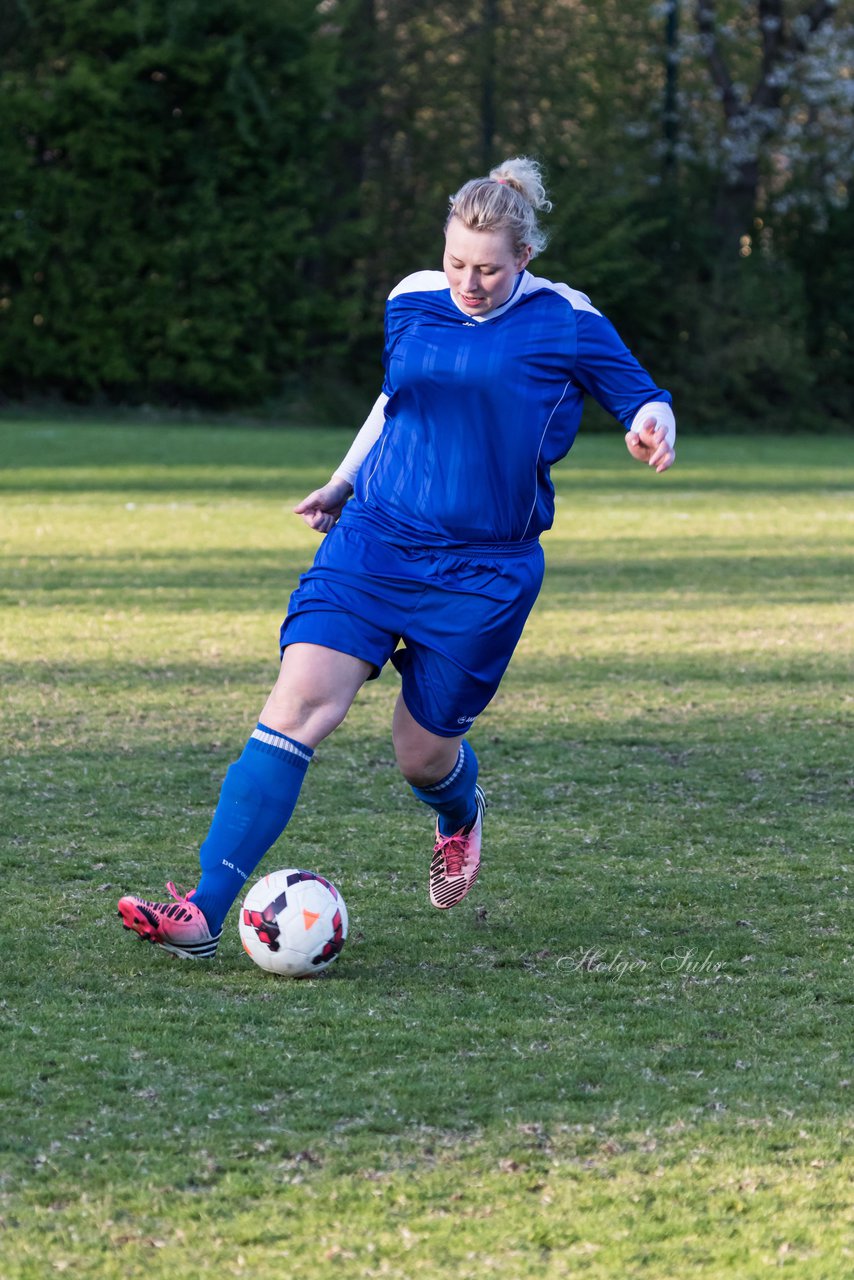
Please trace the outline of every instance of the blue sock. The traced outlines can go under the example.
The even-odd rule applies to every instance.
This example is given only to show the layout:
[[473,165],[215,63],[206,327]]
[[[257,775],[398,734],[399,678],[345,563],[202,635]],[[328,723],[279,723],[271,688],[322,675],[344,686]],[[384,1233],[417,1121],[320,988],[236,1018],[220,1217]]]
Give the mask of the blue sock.
[[283,831],[293,812],[303,780],[313,753],[312,749],[259,723],[240,757],[227,771],[209,833],[200,849],[201,879],[191,901],[203,911],[212,934],[218,933],[227,913],[261,859]]
[[461,742],[456,764],[449,774],[438,782],[426,788],[411,787],[414,795],[434,809],[438,815],[439,832],[443,835],[452,835],[475,820],[477,813],[475,790],[478,774],[478,762],[474,751],[468,741]]

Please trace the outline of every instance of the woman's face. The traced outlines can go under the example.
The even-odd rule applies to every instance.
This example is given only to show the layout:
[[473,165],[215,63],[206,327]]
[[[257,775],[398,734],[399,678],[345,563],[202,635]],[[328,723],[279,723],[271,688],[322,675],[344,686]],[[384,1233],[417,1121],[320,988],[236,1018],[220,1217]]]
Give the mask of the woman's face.
[[509,232],[505,229],[492,231],[466,228],[456,217],[452,217],[447,228],[443,266],[455,302],[465,313],[475,316],[483,316],[503,305],[510,297],[517,274],[526,267],[531,257],[531,247],[527,245],[520,255],[514,255]]

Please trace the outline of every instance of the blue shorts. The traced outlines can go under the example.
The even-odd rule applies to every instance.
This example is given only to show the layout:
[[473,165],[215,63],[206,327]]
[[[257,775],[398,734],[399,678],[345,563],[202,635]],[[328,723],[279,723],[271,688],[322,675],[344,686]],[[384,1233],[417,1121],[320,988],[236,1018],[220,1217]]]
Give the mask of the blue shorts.
[[375,676],[390,658],[401,674],[403,700],[414,719],[431,733],[448,738],[464,734],[496,692],[539,591],[545,569],[542,549],[536,540],[512,547],[454,550],[390,545],[349,524],[339,524],[324,537],[311,568],[301,577],[280,632],[281,648],[295,642],[312,643],[350,654],[372,664]]

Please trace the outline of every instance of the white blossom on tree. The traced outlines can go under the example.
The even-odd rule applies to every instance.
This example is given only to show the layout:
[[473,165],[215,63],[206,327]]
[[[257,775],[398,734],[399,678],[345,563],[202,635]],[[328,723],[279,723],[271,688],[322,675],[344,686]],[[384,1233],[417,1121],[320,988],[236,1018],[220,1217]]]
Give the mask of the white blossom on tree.
[[797,205],[810,207],[819,218],[827,206],[846,203],[854,170],[851,122],[854,117],[854,5],[848,0],[697,0],[668,0],[654,9],[665,18],[675,5],[683,12],[677,47],[669,52],[679,66],[679,130],[674,152],[680,162],[700,162],[720,173],[719,221],[732,233],[758,208],[767,207],[783,212]]

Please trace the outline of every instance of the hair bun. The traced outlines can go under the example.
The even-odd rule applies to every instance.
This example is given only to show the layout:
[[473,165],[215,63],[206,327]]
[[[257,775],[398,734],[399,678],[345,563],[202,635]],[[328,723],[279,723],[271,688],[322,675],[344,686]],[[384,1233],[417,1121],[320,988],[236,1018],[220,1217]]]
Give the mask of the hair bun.
[[552,203],[547,197],[542,177],[541,167],[537,161],[529,157],[515,157],[505,160],[490,172],[489,177],[514,189],[536,210],[551,211]]
[[448,217],[445,224],[446,232],[452,218],[458,218],[465,227],[475,230],[506,229],[510,236],[514,253],[518,255],[527,249],[533,256],[542,251],[547,242],[547,234],[538,224],[537,210],[550,210],[552,206],[546,195],[539,163],[528,157],[516,157],[504,161],[484,177],[473,178],[463,185],[456,194],[450,197]]

